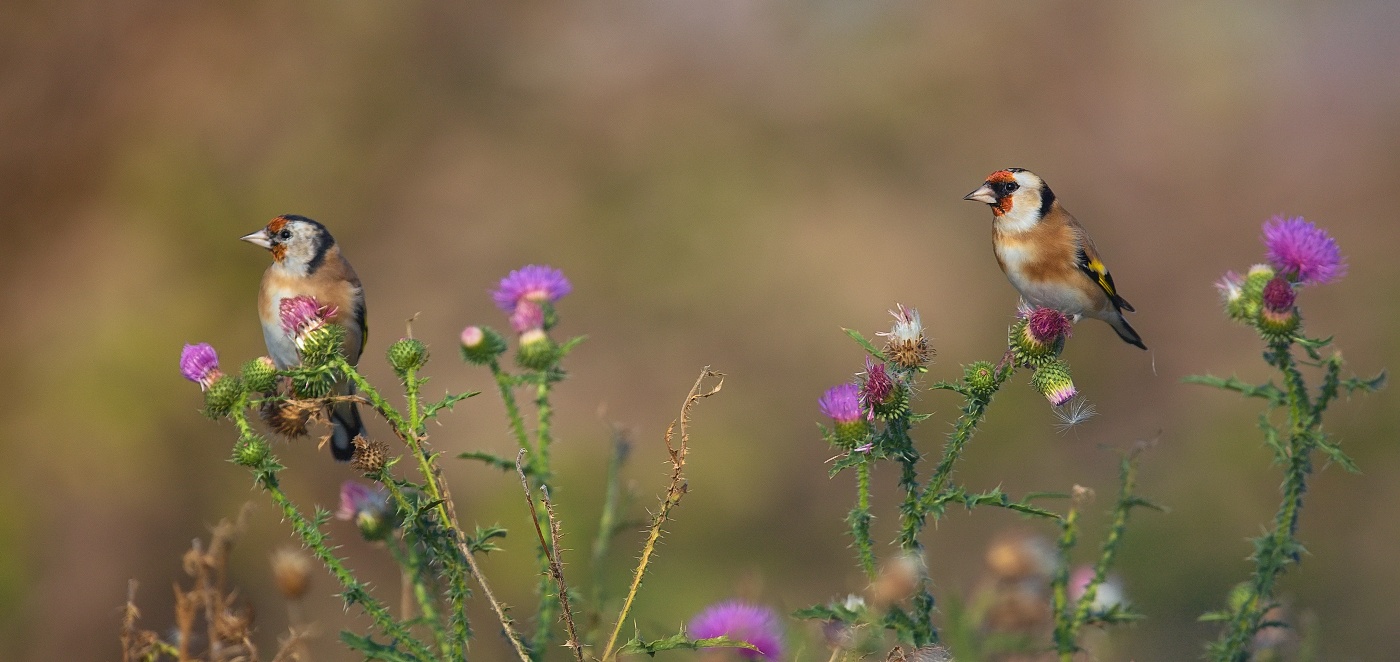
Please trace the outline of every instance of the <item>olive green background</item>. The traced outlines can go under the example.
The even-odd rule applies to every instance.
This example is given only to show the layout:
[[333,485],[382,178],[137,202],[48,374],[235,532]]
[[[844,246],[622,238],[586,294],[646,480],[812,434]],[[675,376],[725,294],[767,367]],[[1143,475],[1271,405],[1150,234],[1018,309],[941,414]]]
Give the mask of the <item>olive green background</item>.
[[[1262,258],[1258,225],[1274,213],[1301,214],[1333,231],[1352,265],[1345,280],[1300,294],[1308,332],[1335,336],[1355,371],[1400,365],[1396,184],[1400,176],[1400,6],[1384,2],[716,2],[546,3],[432,2],[188,3],[61,1],[0,6],[0,338],[0,504],[0,659],[111,660],[128,579],[138,579],[145,626],[166,628],[182,550],[249,499],[259,505],[233,557],[232,578],[257,611],[261,646],[270,650],[287,622],[265,560],[291,537],[245,471],[226,462],[234,429],[202,418],[199,391],[176,372],[181,343],[210,341],[231,368],[263,351],[253,297],[268,255],[236,239],[280,213],[302,213],[327,223],[365,282],[372,334],[362,367],[377,384],[393,385],[382,353],[408,321],[435,352],[430,390],[491,389],[488,373],[456,358],[456,334],[468,323],[508,326],[486,293],[509,269],[536,262],[563,268],[576,288],[560,305],[560,334],[588,334],[558,395],[556,457],[571,582],[585,589],[609,435],[621,424],[637,443],[627,475],[646,506],[665,478],[660,437],[702,365],[728,373],[723,393],[697,408],[689,488],[636,608],[645,633],[663,635],[710,601],[740,594],[789,610],[861,589],[843,520],[854,492],[851,476],[829,479],[815,398],[861,368],[861,352],[839,329],[884,330],[896,301],[919,309],[938,354],[929,379],[955,378],[964,362],[999,358],[1017,298],[991,259],[988,209],[959,199],[993,170],[1014,165],[1039,172],[1095,236],[1151,352],[1130,348],[1095,320],[1079,324],[1065,354],[1099,417],[1062,436],[1046,403],[1018,377],[998,399],[957,474],[968,486],[1022,492],[1095,486],[1105,511],[1117,472],[1112,447],[1158,438],[1142,467],[1142,492],[1172,510],[1136,514],[1120,557],[1127,593],[1149,619],[1114,636],[1110,660],[1191,660],[1217,628],[1195,622],[1246,575],[1247,540],[1273,517],[1279,477],[1254,425],[1258,404],[1180,381],[1188,373],[1266,377],[1253,333],[1223,319],[1212,281]],[[1299,534],[1311,554],[1281,584],[1287,601],[1317,618],[1323,660],[1378,660],[1400,646],[1397,416],[1390,391],[1336,404],[1326,424],[1363,468],[1357,476],[1330,467],[1312,480]],[[513,528],[483,567],[522,617],[533,609],[533,555],[517,480],[480,465],[445,460],[464,520]],[[1006,529],[1040,527],[1001,510],[955,512],[923,535],[939,599],[961,595],[977,581],[987,540]],[[459,405],[432,434],[437,449],[512,452],[498,397],[490,393]],[[332,507],[348,469],[302,442],[280,446],[286,487],[303,503]],[[334,632],[363,625],[319,574],[304,610],[319,626],[316,660],[350,659]],[[380,553],[336,521],[330,531],[392,601],[398,578]],[[936,453],[957,401],[933,392],[914,404],[937,415],[917,430],[922,449]],[[888,540],[895,524],[893,472],[877,471],[876,534]],[[630,537],[601,574],[616,595],[636,550]],[[484,608],[474,614],[481,660],[504,655]],[[801,659],[825,659],[805,628],[789,623]]]

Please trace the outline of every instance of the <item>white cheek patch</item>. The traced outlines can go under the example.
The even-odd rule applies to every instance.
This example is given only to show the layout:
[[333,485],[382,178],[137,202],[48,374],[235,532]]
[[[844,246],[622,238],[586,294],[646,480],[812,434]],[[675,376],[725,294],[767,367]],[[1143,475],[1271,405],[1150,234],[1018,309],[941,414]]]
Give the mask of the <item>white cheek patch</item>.
[[1034,227],[1038,221],[1039,210],[1038,205],[1032,206],[1021,200],[1017,200],[1011,211],[999,217],[996,222],[999,229],[1004,232],[1013,234],[1027,231]]

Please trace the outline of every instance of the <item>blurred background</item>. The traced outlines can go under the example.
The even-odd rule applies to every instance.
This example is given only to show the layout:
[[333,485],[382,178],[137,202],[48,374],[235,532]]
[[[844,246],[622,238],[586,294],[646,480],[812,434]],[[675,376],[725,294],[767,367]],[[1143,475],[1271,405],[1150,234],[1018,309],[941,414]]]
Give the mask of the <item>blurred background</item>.
[[[850,474],[829,479],[815,398],[861,369],[862,353],[839,329],[885,330],[896,301],[919,309],[939,354],[928,379],[956,378],[963,363],[1000,357],[1017,297],[992,260],[988,209],[959,199],[993,170],[1014,165],[1039,172],[1095,236],[1151,352],[1128,347],[1100,322],[1081,323],[1066,351],[1080,389],[1101,413],[1062,435],[1048,406],[1019,376],[999,397],[957,474],[969,487],[1021,493],[1091,485],[1101,494],[1090,541],[1100,533],[1116,482],[1117,447],[1157,438],[1142,464],[1141,491],[1171,512],[1137,512],[1120,559],[1127,595],[1149,618],[1114,635],[1110,660],[1191,660],[1218,628],[1195,621],[1248,575],[1248,540],[1273,518],[1280,476],[1256,430],[1257,403],[1180,381],[1192,372],[1266,378],[1255,334],[1224,319],[1212,281],[1262,259],[1259,224],[1273,214],[1303,215],[1332,231],[1351,262],[1348,277],[1300,296],[1310,334],[1333,335],[1358,374],[1400,365],[1400,270],[1392,189],[1400,175],[1400,4],[1385,2],[748,3],[245,2],[237,4],[61,0],[0,6],[0,302],[0,446],[7,469],[0,513],[0,659],[112,660],[128,579],[138,579],[144,627],[168,628],[182,551],[249,500],[258,505],[232,558],[231,580],[257,611],[261,645],[272,649],[288,618],[268,572],[268,555],[293,539],[245,471],[226,462],[235,431],[200,416],[201,394],[176,371],[182,342],[212,342],[230,368],[264,352],[253,301],[268,254],[236,240],[281,213],[305,214],[328,224],[366,284],[372,334],[361,369],[387,389],[394,382],[382,353],[408,321],[435,352],[430,389],[487,390],[446,417],[431,439],[439,450],[513,452],[489,374],[456,358],[456,334],[470,322],[508,327],[487,293],[513,267],[547,262],[573,279],[558,335],[588,334],[558,395],[556,453],[566,546],[586,551],[595,530],[610,435],[620,425],[636,440],[627,474],[645,507],[665,481],[661,436],[702,365],[728,373],[724,391],[696,409],[690,487],[635,611],[646,635],[662,636],[709,602],[738,594],[791,610],[862,589],[843,521],[855,491]],[[1326,424],[1364,470],[1356,476],[1333,467],[1314,476],[1299,533],[1311,554],[1282,581],[1281,595],[1315,619],[1322,660],[1374,660],[1399,647],[1400,450],[1394,390],[1336,404]],[[476,464],[447,460],[463,522],[513,529],[484,570],[521,614],[533,611],[533,555],[517,479]],[[978,581],[988,541],[1010,530],[1052,534],[1048,526],[987,509],[953,513],[923,535],[939,600],[958,599]],[[300,502],[333,508],[349,469],[301,441],[279,446],[286,486]],[[351,659],[334,634],[359,624],[319,573],[305,612],[321,629],[311,648],[319,660]],[[329,525],[351,561],[391,595],[398,590],[393,568],[345,522]],[[580,550],[570,562],[572,584],[622,587],[637,540],[624,539],[613,564],[594,571]],[[924,449],[937,453],[958,401],[934,392],[915,404],[937,415],[917,431]],[[895,526],[894,472],[876,472],[876,538],[888,541]],[[476,616],[482,660],[501,650],[484,611]],[[799,659],[826,659],[808,643]],[[809,633],[790,621],[794,643]]]

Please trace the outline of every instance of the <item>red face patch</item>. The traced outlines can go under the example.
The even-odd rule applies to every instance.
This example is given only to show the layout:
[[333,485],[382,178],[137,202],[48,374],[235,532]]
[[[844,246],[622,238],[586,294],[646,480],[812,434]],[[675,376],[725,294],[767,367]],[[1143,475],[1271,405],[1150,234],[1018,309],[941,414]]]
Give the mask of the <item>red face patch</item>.
[[285,217],[279,216],[270,221],[266,229],[270,235],[281,231],[286,225],[288,221]]
[[987,177],[986,182],[991,184],[1010,182],[1015,180],[1013,173],[1007,170],[1000,170],[995,172],[994,172]]

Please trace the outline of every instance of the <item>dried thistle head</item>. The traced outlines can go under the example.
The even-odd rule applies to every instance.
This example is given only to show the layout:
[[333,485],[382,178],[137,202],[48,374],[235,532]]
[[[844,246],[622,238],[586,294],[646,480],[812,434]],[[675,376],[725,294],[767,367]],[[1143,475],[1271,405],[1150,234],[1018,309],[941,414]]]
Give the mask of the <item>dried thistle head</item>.
[[884,352],[893,362],[905,369],[913,369],[925,365],[934,353],[925,336],[920,316],[917,310],[906,308],[901,304],[897,304],[896,310],[890,312],[895,320],[890,332],[876,334],[887,337],[887,341]]
[[1049,579],[1057,563],[1057,554],[1051,543],[1043,537],[1019,531],[998,536],[989,546],[986,553],[985,562],[990,574],[999,581],[1018,581],[1026,579]]
[[869,586],[868,593],[872,605],[881,610],[887,606],[909,598],[917,591],[926,574],[926,565],[922,556],[911,552],[904,552],[887,561],[881,568],[876,580]]
[[367,440],[362,436],[356,436],[353,441],[353,453],[351,459],[351,467],[364,474],[374,474],[383,469],[387,461],[389,452],[387,444],[379,440]]
[[284,547],[276,550],[271,556],[270,561],[275,582],[280,592],[289,600],[293,601],[300,600],[305,594],[309,587],[312,565],[310,557],[301,549]]
[[321,407],[303,400],[288,399],[286,400],[271,400],[265,401],[260,411],[261,418],[272,429],[279,434],[287,438],[292,439],[303,437],[308,434],[308,424],[319,411]]

